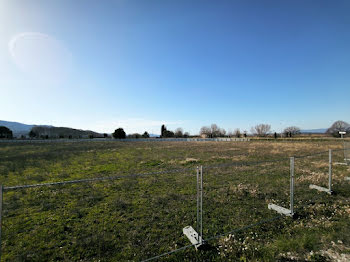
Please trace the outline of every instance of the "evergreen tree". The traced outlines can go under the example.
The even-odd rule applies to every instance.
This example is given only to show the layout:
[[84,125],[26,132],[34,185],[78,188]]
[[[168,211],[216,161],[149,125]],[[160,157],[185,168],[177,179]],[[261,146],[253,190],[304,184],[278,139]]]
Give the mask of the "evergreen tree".
[[119,139],[124,139],[126,138],[126,134],[124,130],[122,129],[124,128],[118,128],[118,130],[117,128],[113,134],[112,134],[114,138]]

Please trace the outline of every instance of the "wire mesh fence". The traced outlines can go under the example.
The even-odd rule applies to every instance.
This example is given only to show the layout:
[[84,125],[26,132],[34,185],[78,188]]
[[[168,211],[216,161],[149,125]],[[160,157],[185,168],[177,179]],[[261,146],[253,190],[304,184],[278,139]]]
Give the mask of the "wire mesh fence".
[[332,151],[324,151],[318,153],[298,158],[296,158],[295,163],[295,192],[294,198],[295,204],[295,208],[299,216],[305,213],[308,208],[315,205],[320,202],[324,201],[324,195],[331,194],[333,189],[331,180],[332,176],[331,169],[330,170],[331,165],[330,160],[331,162]]
[[[112,259],[120,261],[131,260],[142,260],[163,252],[167,252],[187,244],[187,240],[183,237],[182,228],[189,224],[195,224],[196,204],[195,200],[196,190],[195,172],[179,171],[175,173],[163,173],[151,176],[127,177],[105,181],[59,184],[31,187],[7,188],[4,193],[3,212],[2,257],[3,261],[24,260],[42,261],[47,260],[90,260],[108,261]],[[159,247],[161,241],[163,248]]]
[[87,184],[82,187],[79,185],[65,185],[53,186],[42,188],[27,188],[5,193],[4,197],[3,216],[3,257],[6,262],[14,259],[22,261],[29,260],[34,260],[38,261],[47,259],[52,260],[65,260],[68,258],[79,260],[83,257],[88,258],[94,255],[101,253],[101,235],[104,231],[102,227],[103,223],[99,212],[95,212],[102,204],[104,197],[101,191],[96,189],[94,185]]
[[350,164],[350,142],[345,142],[344,140],[344,161],[348,164]]
[[249,224],[253,224],[264,218],[269,219],[277,214],[268,210],[268,203],[277,203],[284,206],[289,204],[289,160],[285,159],[278,162],[255,163],[236,166],[238,165],[214,168],[208,167],[204,169],[204,196],[203,200],[204,204],[203,211],[204,215],[203,222],[204,226],[203,230],[204,238],[219,235],[225,232],[228,232],[234,228],[239,228]]
[[[52,260],[97,261],[137,261],[157,259],[178,252],[182,252],[180,259],[200,256],[190,248],[194,246],[183,233],[183,227],[192,226],[206,242],[234,232],[245,230],[281,218],[276,211],[268,208],[270,203],[284,208],[303,212],[304,208],[314,204],[320,199],[317,188],[309,188],[311,184],[328,190],[334,182],[340,182],[342,178],[333,176],[333,163],[344,160],[350,145],[341,150],[326,151],[294,158],[284,157],[271,160],[221,163],[216,165],[206,165],[201,168],[201,177],[197,169],[192,167],[180,169],[156,171],[151,173],[104,177],[42,184],[5,187],[3,192],[1,246],[2,261],[33,261]],[[202,176],[202,190],[198,182]]]

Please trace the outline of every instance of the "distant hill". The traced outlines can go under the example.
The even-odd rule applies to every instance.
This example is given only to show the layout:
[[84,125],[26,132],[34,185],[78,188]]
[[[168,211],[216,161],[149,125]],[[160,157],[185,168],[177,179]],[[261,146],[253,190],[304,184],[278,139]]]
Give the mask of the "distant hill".
[[325,133],[327,130],[327,128],[321,128],[319,129],[315,129],[301,130],[301,133]]
[[100,138],[104,137],[103,134],[102,134],[88,130],[83,130],[64,127],[42,126],[34,126],[32,129],[33,133],[35,134],[35,138],[89,138],[91,137],[96,138]]
[[29,125],[16,122],[13,122],[0,120],[0,126],[4,126],[12,130],[13,134],[13,135],[17,137],[22,135],[26,135],[30,132],[31,128],[35,126],[36,125]]
[[57,127],[46,125],[37,125],[25,124],[17,122],[6,121],[0,120],[0,126],[4,126],[12,130],[14,137],[27,136],[32,129],[37,133],[37,137],[47,136],[51,138],[67,137],[78,138],[86,138],[91,136],[96,137],[103,137],[103,134],[87,130],[83,130],[70,128],[66,127]]

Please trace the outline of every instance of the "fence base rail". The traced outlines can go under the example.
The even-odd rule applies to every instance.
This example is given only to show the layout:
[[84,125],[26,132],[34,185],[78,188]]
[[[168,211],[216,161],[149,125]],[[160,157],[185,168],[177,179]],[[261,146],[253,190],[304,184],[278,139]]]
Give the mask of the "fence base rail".
[[268,204],[268,209],[273,210],[283,215],[289,216],[292,217],[294,216],[294,213],[289,209],[279,206],[275,204],[270,204],[272,203]]
[[324,187],[323,187],[312,184],[310,184],[309,187],[311,189],[315,189],[322,192],[325,192],[331,195],[331,194],[334,192],[329,189]]
[[202,244],[203,246],[203,240],[201,236],[190,226],[187,226],[183,228],[183,234],[187,236],[187,237],[190,241],[195,247],[197,250]]

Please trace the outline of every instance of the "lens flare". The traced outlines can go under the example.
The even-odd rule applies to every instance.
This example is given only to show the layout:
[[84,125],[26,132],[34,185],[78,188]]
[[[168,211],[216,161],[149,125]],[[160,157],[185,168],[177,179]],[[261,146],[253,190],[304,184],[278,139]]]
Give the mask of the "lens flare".
[[21,33],[13,37],[9,42],[9,51],[14,62],[20,70],[27,74],[34,79],[44,83],[57,84],[67,79],[72,66],[72,58],[71,54],[64,46],[64,45],[54,38],[45,34],[34,32],[24,32],[26,33]]

